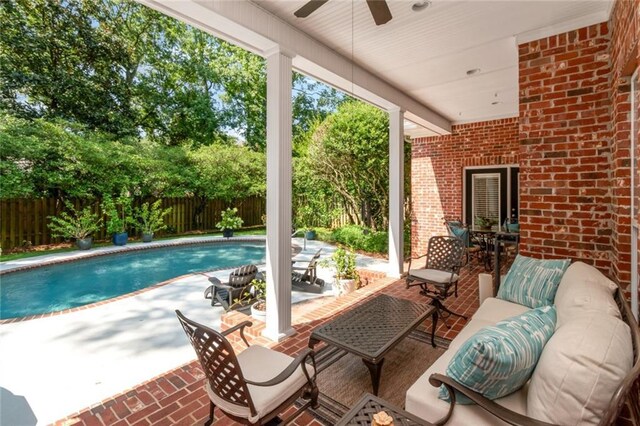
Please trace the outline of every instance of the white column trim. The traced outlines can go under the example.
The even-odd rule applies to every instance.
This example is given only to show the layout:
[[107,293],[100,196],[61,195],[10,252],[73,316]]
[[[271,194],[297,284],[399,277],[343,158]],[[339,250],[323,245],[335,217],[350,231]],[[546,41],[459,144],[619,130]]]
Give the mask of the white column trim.
[[388,110],[389,116],[389,220],[388,275],[392,277],[400,277],[404,271],[404,111],[399,108],[392,108]]
[[291,229],[292,191],[292,104],[291,100],[292,84],[292,58],[279,49],[274,49],[266,59],[267,67],[267,190],[266,285],[267,289],[266,302],[266,325],[263,335],[274,341],[279,341],[294,333],[291,322]]

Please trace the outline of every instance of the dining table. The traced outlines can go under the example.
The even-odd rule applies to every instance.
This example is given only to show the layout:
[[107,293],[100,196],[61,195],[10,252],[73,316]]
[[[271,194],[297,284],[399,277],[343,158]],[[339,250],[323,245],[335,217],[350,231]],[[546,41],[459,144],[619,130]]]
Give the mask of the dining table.
[[472,238],[480,244],[482,253],[482,261],[484,265],[485,271],[490,272],[492,269],[492,254],[494,251],[494,241],[496,233],[500,232],[500,227],[496,225],[491,227],[480,227],[475,225],[469,226],[469,231]]

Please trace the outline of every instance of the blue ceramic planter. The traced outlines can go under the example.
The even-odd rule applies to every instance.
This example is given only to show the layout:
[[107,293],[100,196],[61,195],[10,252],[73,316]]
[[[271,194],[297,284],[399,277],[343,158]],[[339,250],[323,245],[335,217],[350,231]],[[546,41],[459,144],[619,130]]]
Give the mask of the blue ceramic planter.
[[113,244],[119,246],[123,246],[127,244],[128,238],[128,233],[124,232],[125,233],[117,233],[113,234],[113,239],[112,237]]

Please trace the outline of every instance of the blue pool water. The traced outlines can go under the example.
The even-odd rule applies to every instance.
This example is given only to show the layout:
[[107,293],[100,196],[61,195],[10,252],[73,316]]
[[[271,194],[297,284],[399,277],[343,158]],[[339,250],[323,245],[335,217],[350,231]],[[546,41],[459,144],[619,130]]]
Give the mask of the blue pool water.
[[185,274],[205,271],[218,268],[229,268],[251,263],[256,264],[264,263],[265,255],[265,245],[258,243],[218,243],[181,246],[127,252],[43,267],[0,276],[0,319],[14,318],[59,311],[108,299],[135,291]]

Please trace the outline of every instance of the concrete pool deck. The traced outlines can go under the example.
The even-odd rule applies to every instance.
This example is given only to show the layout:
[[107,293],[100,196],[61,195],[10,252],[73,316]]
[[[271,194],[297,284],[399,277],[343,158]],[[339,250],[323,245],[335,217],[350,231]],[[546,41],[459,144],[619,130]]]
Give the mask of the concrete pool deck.
[[[215,276],[226,279],[230,270],[189,275],[143,292],[108,303],[55,316],[0,325],[0,387],[2,391],[0,424],[21,426],[48,424],[119,393],[195,359],[195,355],[176,319],[174,310],[179,309],[195,320],[219,329],[222,307],[211,308],[210,301],[203,299],[203,290],[208,285],[207,276]],[[386,272],[386,260],[359,256],[357,266]],[[322,242],[308,241],[303,256],[323,248],[323,257],[328,255],[336,248]],[[331,290],[331,271],[319,267],[318,275],[327,281],[325,296]],[[294,303],[321,296],[293,291],[292,298]],[[46,256],[47,262],[53,260],[53,256],[68,256],[74,252]],[[293,243],[302,247],[304,242],[300,239],[292,239]],[[32,262],[40,258],[28,258]]]

